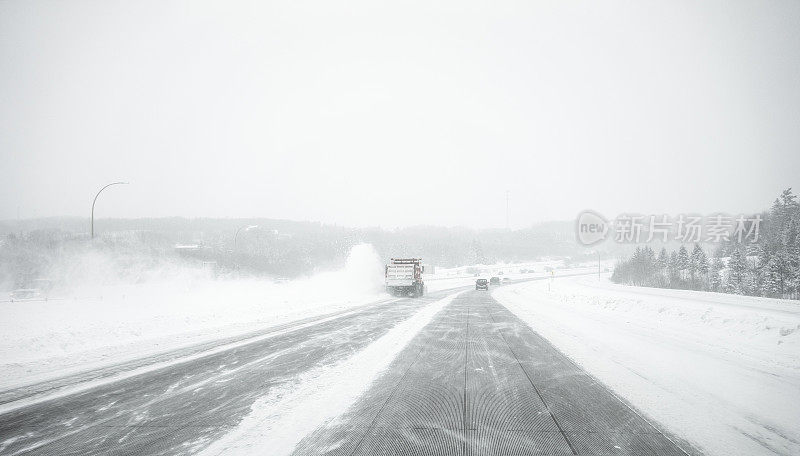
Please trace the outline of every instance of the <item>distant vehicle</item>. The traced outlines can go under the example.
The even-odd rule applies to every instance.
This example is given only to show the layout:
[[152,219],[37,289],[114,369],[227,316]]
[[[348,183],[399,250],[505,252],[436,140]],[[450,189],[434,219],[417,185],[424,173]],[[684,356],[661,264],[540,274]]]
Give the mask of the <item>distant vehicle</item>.
[[504,273],[505,272],[502,271],[498,272],[498,275],[503,275]]
[[491,276],[490,283],[492,285],[496,285],[500,284],[500,278],[496,276],[492,277]]
[[489,287],[487,279],[477,279],[476,282],[475,286],[476,290],[488,290]]
[[44,295],[41,290],[37,289],[30,288],[28,289],[17,289],[11,292],[10,296],[12,301],[17,300],[26,300],[43,299]]
[[424,267],[421,263],[422,258],[392,258],[389,263],[385,268],[385,283],[387,292],[394,296],[406,296],[419,297],[423,296],[425,289],[423,277]]
[[510,280],[510,278],[509,277],[505,277],[501,280],[504,282],[506,282]]

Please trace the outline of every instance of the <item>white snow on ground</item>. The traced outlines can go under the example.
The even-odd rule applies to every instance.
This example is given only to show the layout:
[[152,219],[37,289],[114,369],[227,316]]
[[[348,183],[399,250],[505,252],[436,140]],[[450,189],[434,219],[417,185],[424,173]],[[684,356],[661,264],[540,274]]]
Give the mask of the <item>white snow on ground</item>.
[[709,455],[800,455],[800,302],[712,293],[619,286],[588,276],[518,284],[496,289],[492,295],[585,369],[648,416]]
[[271,455],[289,454],[302,438],[320,426],[334,419],[349,407],[389,365],[397,355],[458,293],[456,293],[426,306],[356,354],[336,364],[316,367],[304,373],[292,384],[272,391],[253,405],[250,412],[235,429],[221,439],[215,442],[200,454],[205,455],[249,455],[263,453],[266,448]]
[[344,270],[322,274],[310,278],[281,284],[255,279],[216,280],[190,275],[177,279],[173,276],[162,281],[152,280],[142,284],[76,287],[73,292],[77,296],[90,296],[60,300],[4,302],[0,304],[0,389],[21,385],[80,370],[102,366],[194,344],[242,334],[307,317],[321,315],[388,298],[383,291],[383,265],[371,246],[361,245],[353,248]]

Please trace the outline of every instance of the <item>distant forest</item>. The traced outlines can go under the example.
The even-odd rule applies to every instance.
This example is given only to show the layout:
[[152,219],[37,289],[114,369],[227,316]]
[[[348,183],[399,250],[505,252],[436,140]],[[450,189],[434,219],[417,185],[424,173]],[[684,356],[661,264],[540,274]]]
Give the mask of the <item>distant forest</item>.
[[102,269],[133,281],[165,265],[207,267],[211,264],[216,275],[242,275],[290,278],[343,267],[353,244],[371,243],[382,258],[413,256],[422,257],[426,264],[444,267],[530,260],[545,256],[572,256],[578,261],[582,259],[581,250],[575,242],[572,222],[550,222],[519,230],[449,228],[422,226],[389,230],[377,228],[358,229],[318,223],[265,219],[196,219],[174,218],[134,219],[103,219],[95,221],[96,239],[90,240],[88,219],[73,217],[51,218],[0,222],[0,287],[4,289],[27,288],[38,279],[69,280],[57,277],[67,268],[79,275],[81,269],[97,267],[83,262],[88,258],[103,257]]
[[783,191],[773,204],[770,210],[761,214],[762,220],[757,242],[736,243],[732,240],[718,244],[710,255],[697,243],[690,251],[682,244],[679,249],[668,253],[663,247],[657,255],[651,246],[638,247],[630,258],[620,261],[616,266],[611,279],[617,283],[654,287],[713,291],[746,295],[796,299],[800,298],[800,237],[797,232],[800,227],[800,206],[795,195],[790,188]]

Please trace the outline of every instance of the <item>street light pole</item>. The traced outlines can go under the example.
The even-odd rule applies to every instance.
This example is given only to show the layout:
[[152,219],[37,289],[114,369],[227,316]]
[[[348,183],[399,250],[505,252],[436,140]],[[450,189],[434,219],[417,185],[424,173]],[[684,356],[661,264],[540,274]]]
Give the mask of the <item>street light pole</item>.
[[97,199],[101,192],[108,187],[113,185],[128,184],[128,182],[115,182],[108,184],[103,187],[99,190],[94,198],[92,206],[91,217],[91,238],[94,239],[94,210]]
[[600,256],[600,252],[599,250],[597,251],[598,255],[598,280],[601,280],[601,271]]
[[240,227],[235,231],[234,240],[234,251],[236,250],[237,240],[239,232],[243,229],[246,231],[248,231],[251,229],[259,227],[256,225],[245,225]]

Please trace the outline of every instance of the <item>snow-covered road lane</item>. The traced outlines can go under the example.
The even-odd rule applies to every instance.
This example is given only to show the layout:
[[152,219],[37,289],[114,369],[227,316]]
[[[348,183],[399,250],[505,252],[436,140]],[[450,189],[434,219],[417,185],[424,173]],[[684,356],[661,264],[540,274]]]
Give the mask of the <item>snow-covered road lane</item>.
[[800,336],[800,314],[796,304],[788,301],[711,293],[618,286],[594,278],[557,279],[551,283],[529,283],[495,290],[493,296],[580,365],[650,417],[711,455],[791,455],[800,452]]
[[513,455],[565,456],[573,455],[687,456],[679,438],[663,432],[657,423],[649,422],[567,358],[484,291],[471,290],[457,297],[431,320],[352,406],[304,438],[295,448],[294,455],[303,456],[321,455],[340,456],[411,455],[474,456]]
[[450,291],[431,294],[425,298],[394,300],[364,307],[360,310],[283,333],[186,362],[167,365],[162,368],[0,414],[0,455],[28,454],[191,454],[204,447],[238,425],[257,400],[277,388],[291,388],[306,371],[316,367],[336,364],[369,346],[389,331]]

